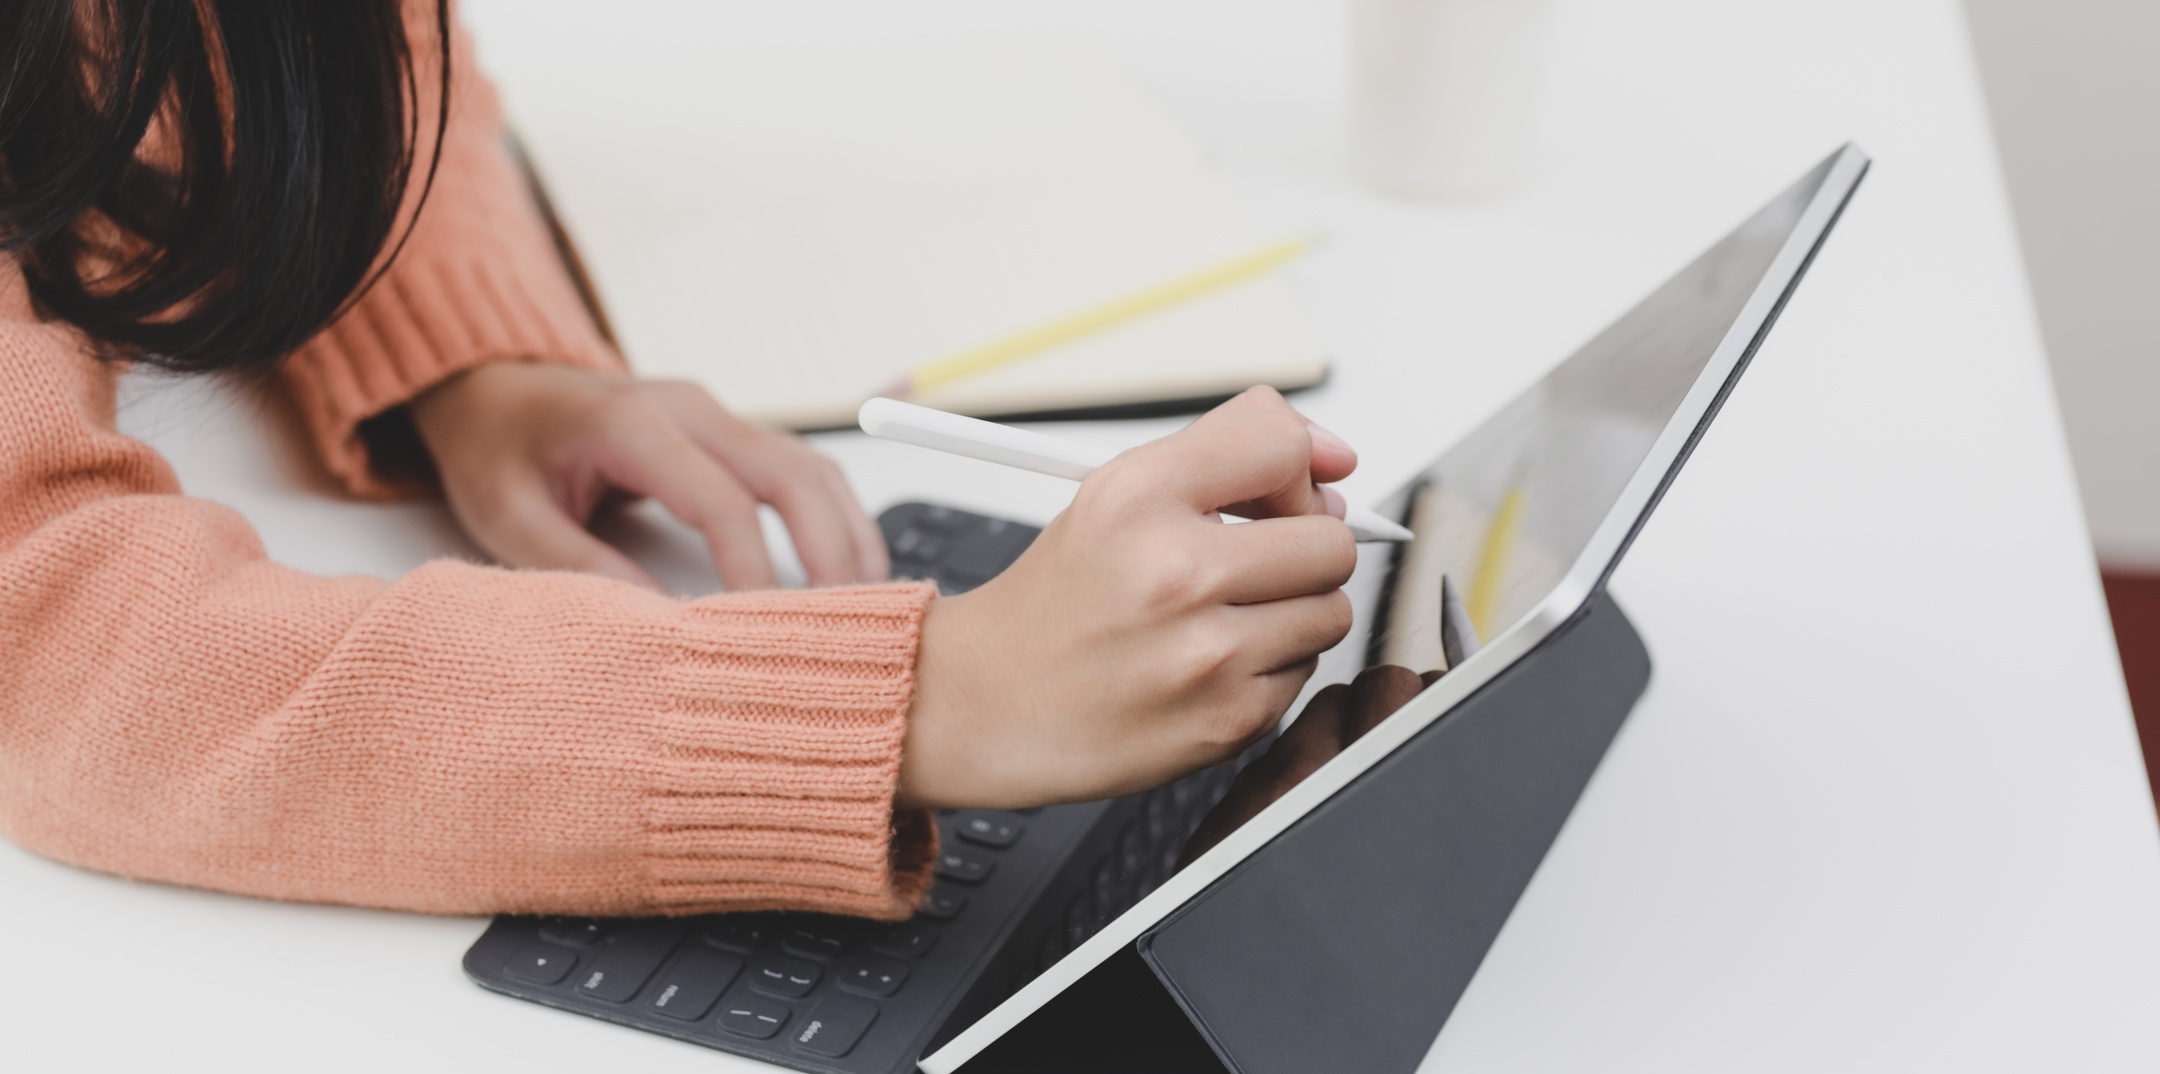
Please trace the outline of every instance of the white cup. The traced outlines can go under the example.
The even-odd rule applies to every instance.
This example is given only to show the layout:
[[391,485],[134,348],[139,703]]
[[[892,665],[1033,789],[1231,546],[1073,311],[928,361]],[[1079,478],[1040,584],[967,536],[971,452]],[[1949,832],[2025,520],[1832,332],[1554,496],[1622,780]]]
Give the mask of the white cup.
[[1521,182],[1527,169],[1541,89],[1551,0],[1352,0],[1353,132],[1356,169],[1368,184],[1391,195],[1430,199],[1479,197],[1504,192]]

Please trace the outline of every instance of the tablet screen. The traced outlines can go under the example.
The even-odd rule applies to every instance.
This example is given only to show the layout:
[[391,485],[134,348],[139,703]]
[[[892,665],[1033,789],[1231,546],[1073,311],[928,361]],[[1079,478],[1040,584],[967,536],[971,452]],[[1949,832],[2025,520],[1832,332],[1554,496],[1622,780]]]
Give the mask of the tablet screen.
[[1549,594],[1582,555],[1756,291],[1828,172],[1826,161],[1440,457],[1378,509],[1413,529],[1416,540],[1386,549],[1387,568],[1359,580],[1364,664],[1397,664],[1417,671],[1444,670],[1522,618]]

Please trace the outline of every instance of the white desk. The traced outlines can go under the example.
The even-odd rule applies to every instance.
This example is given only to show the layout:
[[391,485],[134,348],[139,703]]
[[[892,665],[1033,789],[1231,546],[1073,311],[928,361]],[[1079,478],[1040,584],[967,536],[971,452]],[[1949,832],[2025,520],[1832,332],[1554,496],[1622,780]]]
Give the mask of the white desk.
[[[640,47],[668,57],[784,41],[1083,31],[1119,54],[1218,155],[1263,224],[1324,227],[1335,241],[1293,277],[1340,361],[1337,378],[1299,404],[1365,452],[1352,494],[1382,492],[1832,147],[1854,137],[1880,162],[1753,369],[1620,573],[1614,587],[1653,648],[1657,677],[1435,1048],[1434,1066],[1451,1070],[2155,1069],[2160,1066],[2160,849],[1974,74],[1953,0],[1579,0],[1562,4],[1546,157],[1533,190],[1487,207],[1417,210],[1364,196],[1346,178],[1339,153],[1343,42],[1338,5],[1244,0],[726,4],[646,17],[647,4],[470,3],[494,57]],[[749,1070],[755,1064],[484,993],[462,979],[457,961],[482,922],[285,905],[117,882],[0,849],[0,898],[12,939],[0,990],[0,1066],[22,1070]],[[234,503],[260,525],[275,556],[315,571],[397,571],[459,544],[438,509],[357,507],[320,498],[242,411],[202,412],[202,385],[133,389],[125,422],[175,457],[190,491]],[[1062,484],[835,435],[821,438],[875,507],[916,495],[1037,519],[1057,510]],[[675,585],[700,585],[693,549],[660,527],[638,539]],[[1089,428],[1107,442],[1139,441],[1167,424]]]

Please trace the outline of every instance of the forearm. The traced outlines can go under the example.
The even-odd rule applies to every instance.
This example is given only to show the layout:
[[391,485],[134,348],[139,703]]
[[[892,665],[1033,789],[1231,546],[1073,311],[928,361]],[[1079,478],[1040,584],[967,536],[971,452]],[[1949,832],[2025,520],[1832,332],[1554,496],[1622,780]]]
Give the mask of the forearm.
[[262,562],[241,522],[215,506],[162,497],[102,502],[44,527],[0,556],[8,599],[0,609],[0,819],[15,842],[64,861],[128,876],[271,897],[439,912],[542,911],[630,914],[787,906],[880,916],[904,916],[927,879],[928,819],[891,807],[925,590],[905,587],[726,597],[685,605],[596,578],[435,564],[391,586],[371,579],[314,579]]

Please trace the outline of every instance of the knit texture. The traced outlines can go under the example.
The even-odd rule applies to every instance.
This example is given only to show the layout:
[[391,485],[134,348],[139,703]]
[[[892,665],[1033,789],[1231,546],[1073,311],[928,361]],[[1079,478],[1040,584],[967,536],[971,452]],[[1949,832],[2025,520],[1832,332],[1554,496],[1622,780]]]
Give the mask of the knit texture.
[[[596,577],[436,562],[397,580],[313,577],[269,563],[249,526],[228,508],[182,496],[172,470],[145,445],[114,431],[115,375],[71,328],[39,320],[15,262],[0,258],[0,786],[0,833],[34,852],[119,875],[270,897],[442,912],[668,913],[793,907],[890,918],[906,917],[929,882],[936,833],[926,814],[892,806],[923,613],[935,590],[920,584],[725,595],[684,603]],[[493,103],[459,42],[461,104],[436,188],[412,243],[371,294],[286,373],[329,467],[359,491],[379,491],[352,426],[460,368],[499,357],[612,367],[557,263],[517,176],[502,159]]]

